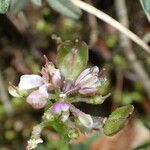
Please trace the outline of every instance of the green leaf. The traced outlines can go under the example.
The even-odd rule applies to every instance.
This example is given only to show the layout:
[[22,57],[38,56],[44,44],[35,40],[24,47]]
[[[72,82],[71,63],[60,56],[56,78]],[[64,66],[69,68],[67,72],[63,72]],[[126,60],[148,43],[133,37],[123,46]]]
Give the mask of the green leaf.
[[32,0],[32,3],[37,6],[41,6],[42,2],[41,0]]
[[149,22],[150,22],[150,0],[140,0],[142,6],[144,10],[145,14],[146,15]]
[[128,106],[125,106],[118,108],[113,112],[111,114],[107,120],[104,125],[103,130],[106,135],[111,136],[115,134],[121,130],[128,122],[128,119],[129,117],[132,113],[134,109],[135,108],[131,105],[126,105]]
[[150,0],[142,0],[143,4],[145,10],[150,12]]
[[0,0],[0,14],[5,14],[7,11],[9,6],[10,0]]
[[61,44],[58,48],[58,54],[56,59],[56,63],[57,67],[61,70],[62,75],[67,79],[72,80],[76,79],[77,77],[85,68],[87,64],[88,58],[88,47],[86,43],[82,42],[80,42],[76,40],[75,42],[67,41]]
[[72,3],[71,1],[67,0],[47,0],[49,5],[55,10],[64,15],[70,17],[74,19],[78,19],[81,15],[81,13],[82,13],[80,9],[73,4]]

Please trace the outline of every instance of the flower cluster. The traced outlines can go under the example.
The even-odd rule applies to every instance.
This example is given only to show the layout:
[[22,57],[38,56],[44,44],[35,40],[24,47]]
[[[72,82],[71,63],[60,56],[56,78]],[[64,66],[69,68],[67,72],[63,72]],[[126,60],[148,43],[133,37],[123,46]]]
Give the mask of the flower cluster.
[[[88,103],[94,103],[92,104],[102,103],[108,95],[103,97],[96,94],[99,89],[106,81],[106,77],[99,77],[99,68],[96,66],[86,69],[80,73],[78,77],[74,80],[65,79],[61,74],[60,70],[55,68],[55,65],[51,62],[45,57],[46,61],[45,66],[41,70],[40,75],[33,74],[23,75],[21,76],[20,81],[17,87],[11,84],[10,84],[9,88],[9,92],[12,96],[19,97],[26,96],[26,102],[36,109],[41,109],[47,106],[47,105],[50,100],[52,104],[48,110],[44,113],[43,120],[50,120],[53,118],[57,118],[68,126],[80,128],[81,127],[87,130],[91,130],[96,128],[100,129],[99,120],[95,121],[94,117],[81,111],[72,104],[72,98],[74,102],[83,100]],[[30,144],[31,149],[35,148],[37,144],[42,142],[38,133],[38,137],[34,137],[33,139],[28,141],[29,146]],[[92,93],[93,97],[90,97]],[[78,95],[77,97],[74,95]]]

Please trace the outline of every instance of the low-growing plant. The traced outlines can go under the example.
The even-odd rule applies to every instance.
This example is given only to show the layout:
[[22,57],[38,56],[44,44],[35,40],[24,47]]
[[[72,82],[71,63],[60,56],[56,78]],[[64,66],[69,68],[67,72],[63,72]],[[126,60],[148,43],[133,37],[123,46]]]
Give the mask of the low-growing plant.
[[46,64],[40,71],[40,75],[34,74],[30,74],[22,75],[19,82],[18,86],[15,86],[10,83],[9,92],[12,96],[17,97],[26,97],[26,102],[30,104],[33,108],[38,109],[45,108],[41,123],[40,123],[33,128],[32,135],[29,141],[28,139],[27,150],[35,149],[39,143],[42,143],[41,133],[44,128],[49,127],[59,134],[66,142],[78,137],[81,133],[89,135],[94,132],[98,132],[102,129],[104,134],[111,136],[115,134],[123,128],[127,124],[130,114],[132,114],[134,107],[131,105],[124,106],[117,109],[107,118],[99,117],[100,116],[95,117],[85,113],[75,107],[74,102],[83,102],[93,104],[93,105],[102,104],[106,98],[110,96],[110,93],[104,96],[101,95],[100,90],[107,81],[107,76],[101,75],[104,70],[102,68],[101,72],[97,66],[86,68],[88,60],[88,47],[85,42],[81,42],[77,40],[73,41],[69,41],[61,42],[58,46],[58,52],[55,64],[56,66],[51,62],[50,62],[46,56],[44,56]]

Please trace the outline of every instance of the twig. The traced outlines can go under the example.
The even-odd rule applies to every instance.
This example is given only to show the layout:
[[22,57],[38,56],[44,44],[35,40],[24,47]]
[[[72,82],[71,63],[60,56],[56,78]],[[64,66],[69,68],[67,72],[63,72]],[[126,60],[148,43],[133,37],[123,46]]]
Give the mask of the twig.
[[9,116],[13,114],[13,108],[10,102],[8,94],[6,91],[4,84],[3,79],[1,72],[0,73],[0,99],[2,102],[4,106],[5,110],[7,114],[8,116],[9,114]]
[[[88,18],[90,29],[91,27],[90,35],[90,39],[89,43],[90,47],[94,46],[97,41],[98,37],[98,26],[97,22],[96,17],[90,14],[88,14]],[[92,5],[92,4],[91,0],[84,0],[91,5]]]
[[107,23],[111,25],[118,30],[123,33],[132,40],[146,51],[149,53],[150,53],[150,47],[142,40],[135,34],[121,24],[111,17],[103,12],[88,4],[80,0],[70,0],[73,4],[87,12],[93,15]]
[[[131,65],[131,66],[137,75],[139,79],[143,85],[143,86],[149,97],[150,97],[150,80],[147,74],[143,68],[141,64],[137,59],[135,53],[133,51],[132,45],[130,40],[123,34],[120,34],[120,44],[124,53],[124,54],[129,61]],[[115,0],[116,11],[120,22],[125,26],[128,28],[129,27],[129,23],[128,18],[126,5],[125,0]]]

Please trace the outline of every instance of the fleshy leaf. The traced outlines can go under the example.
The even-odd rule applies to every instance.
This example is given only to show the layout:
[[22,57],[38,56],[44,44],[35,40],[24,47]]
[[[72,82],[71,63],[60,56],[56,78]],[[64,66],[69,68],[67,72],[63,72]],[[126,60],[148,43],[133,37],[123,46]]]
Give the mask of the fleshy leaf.
[[56,61],[57,66],[61,71],[62,75],[67,79],[73,80],[77,78],[77,77],[85,68],[87,64],[88,58],[88,48],[87,44],[83,42],[79,42],[77,39],[75,42],[67,41],[61,44],[58,48],[58,53]]
[[78,19],[80,17],[81,13],[82,13],[80,9],[73,4],[72,3],[71,1],[67,0],[47,0],[48,4],[55,10],[66,16],[70,17],[74,19]]
[[3,14],[7,12],[9,6],[10,0],[0,0],[0,14]]
[[132,113],[134,109],[135,108],[131,105],[126,105],[128,106],[125,106],[118,108],[114,111],[111,114],[107,120],[104,125],[103,130],[106,135],[111,136],[115,134],[121,130],[128,122],[128,119],[129,117]]

